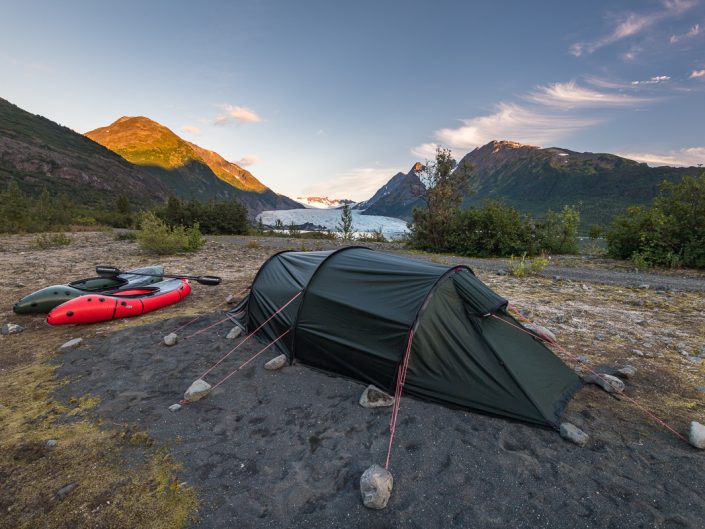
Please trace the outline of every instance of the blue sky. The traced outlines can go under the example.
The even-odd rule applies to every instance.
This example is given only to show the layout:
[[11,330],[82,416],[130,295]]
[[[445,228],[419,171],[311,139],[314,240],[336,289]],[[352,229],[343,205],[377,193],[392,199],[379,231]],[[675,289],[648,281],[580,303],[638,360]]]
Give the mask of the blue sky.
[[415,161],[430,158],[437,144],[451,148],[457,157],[493,139],[508,139],[541,146],[559,146],[581,151],[618,153],[655,164],[696,164],[705,162],[705,0],[677,0],[620,2],[512,1],[508,2],[274,1],[229,2],[127,1],[122,2],[0,0],[0,97],[82,132],[108,124],[123,115],[145,115],[167,126],[183,137],[245,166],[265,184],[288,196],[314,195],[358,199],[368,198],[397,171],[407,171]]

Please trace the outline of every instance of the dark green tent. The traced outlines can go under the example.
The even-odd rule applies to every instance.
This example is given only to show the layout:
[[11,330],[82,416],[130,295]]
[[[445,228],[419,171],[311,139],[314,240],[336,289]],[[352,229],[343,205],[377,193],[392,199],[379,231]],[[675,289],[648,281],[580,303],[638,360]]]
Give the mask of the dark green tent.
[[346,247],[336,251],[275,253],[259,270],[248,297],[229,314],[246,331],[252,332],[301,291],[299,296],[258,332],[260,339],[271,341],[285,332],[290,331],[277,345],[288,358],[326,371],[376,385],[390,393],[394,392],[398,370],[411,335],[413,339],[404,390],[406,394],[452,406],[479,411],[556,428],[563,408],[582,383],[577,375],[547,348],[538,337],[515,327],[519,324],[505,312],[507,302],[482,283],[469,268],[462,266],[451,268],[374,251],[361,247]]

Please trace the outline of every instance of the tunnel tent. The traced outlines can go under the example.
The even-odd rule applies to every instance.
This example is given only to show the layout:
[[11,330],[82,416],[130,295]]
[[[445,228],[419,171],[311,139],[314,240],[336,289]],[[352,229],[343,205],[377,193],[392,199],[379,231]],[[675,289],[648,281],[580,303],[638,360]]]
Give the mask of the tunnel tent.
[[482,412],[556,428],[561,412],[582,383],[579,377],[544,345],[538,336],[522,328],[506,311],[507,301],[486,286],[465,266],[447,267],[436,264],[375,251],[364,247],[352,246],[333,251],[281,252],[270,257],[258,271],[248,296],[228,314],[247,333],[255,330],[286,304],[291,302],[256,333],[260,339],[269,342],[289,331],[276,345],[287,358],[328,372],[378,386],[390,393],[394,392],[400,365],[408,344],[412,339],[404,394],[454,407]]

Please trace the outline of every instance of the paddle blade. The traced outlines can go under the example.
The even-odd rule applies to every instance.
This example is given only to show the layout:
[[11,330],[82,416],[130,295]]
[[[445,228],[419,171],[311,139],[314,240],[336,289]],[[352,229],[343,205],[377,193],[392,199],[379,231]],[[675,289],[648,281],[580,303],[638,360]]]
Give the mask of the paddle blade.
[[122,272],[118,268],[109,266],[96,266],[96,273],[101,276],[115,276],[120,274]]
[[220,277],[214,276],[199,276],[194,278],[197,282],[204,285],[215,286],[220,284],[222,280]]

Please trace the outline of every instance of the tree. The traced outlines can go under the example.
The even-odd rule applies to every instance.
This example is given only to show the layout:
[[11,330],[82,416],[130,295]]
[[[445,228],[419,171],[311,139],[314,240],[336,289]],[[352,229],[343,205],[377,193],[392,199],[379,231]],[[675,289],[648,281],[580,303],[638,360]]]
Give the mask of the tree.
[[341,211],[341,218],[340,222],[337,227],[342,239],[346,241],[351,241],[354,237],[354,233],[353,224],[352,211],[349,205],[345,204]]
[[427,161],[426,165],[419,167],[418,175],[423,185],[411,191],[423,201],[425,207],[413,210],[413,218],[411,226],[411,243],[418,248],[435,251],[444,251],[447,246],[447,236],[454,217],[458,211],[468,187],[469,179],[472,169],[469,165],[456,168],[456,163],[449,149],[438,147],[436,151],[436,157],[434,162]]

